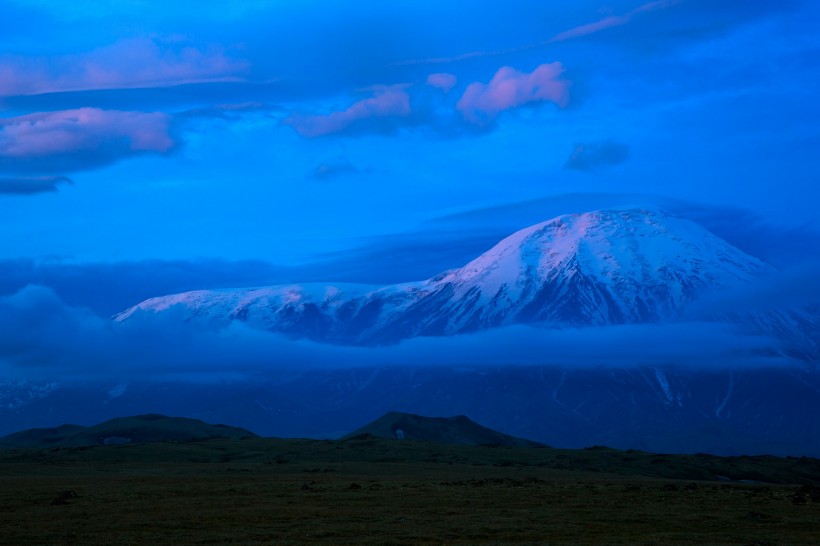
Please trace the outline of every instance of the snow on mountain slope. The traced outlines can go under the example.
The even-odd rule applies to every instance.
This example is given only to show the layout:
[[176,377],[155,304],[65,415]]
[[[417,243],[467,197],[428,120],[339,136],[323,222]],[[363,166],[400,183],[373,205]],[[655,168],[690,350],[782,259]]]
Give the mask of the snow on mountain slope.
[[767,265],[735,248],[693,222],[660,212],[643,210],[617,210],[562,216],[517,232],[462,268],[442,274],[427,283],[436,285],[436,293],[450,292],[445,308],[450,316],[448,327],[439,333],[450,333],[502,324],[545,321],[573,325],[599,325],[655,321],[672,318],[689,302],[706,292],[750,281],[768,269]]
[[659,211],[634,209],[600,211],[562,216],[516,232],[468,264],[425,281],[380,287],[348,284],[311,284],[236,290],[197,291],[149,299],[114,317],[121,322],[137,315],[174,311],[183,319],[220,327],[236,319],[250,326],[316,340],[345,344],[384,344],[419,335],[448,335],[515,323],[546,323],[577,326],[651,322],[677,318],[688,303],[709,292],[746,283],[771,269],[764,262],[746,254],[691,221]]

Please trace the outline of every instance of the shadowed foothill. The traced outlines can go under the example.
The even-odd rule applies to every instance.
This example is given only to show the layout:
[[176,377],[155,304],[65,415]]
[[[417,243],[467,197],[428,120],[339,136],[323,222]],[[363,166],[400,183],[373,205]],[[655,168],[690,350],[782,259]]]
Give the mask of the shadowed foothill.
[[373,437],[402,440],[416,440],[447,444],[472,445],[495,445],[529,447],[547,447],[541,443],[504,434],[478,424],[463,415],[452,417],[440,417],[436,418],[398,412],[389,412],[380,418],[358,429],[343,438],[354,439],[369,435]]
[[51,428],[32,429],[19,432],[0,438],[0,449],[7,448],[84,447],[82,446],[136,444],[158,442],[190,441],[217,438],[236,439],[257,436],[245,429],[223,425],[212,425],[196,419],[173,417],[155,414],[149,414],[130,417],[117,418],[89,427],[67,424]]

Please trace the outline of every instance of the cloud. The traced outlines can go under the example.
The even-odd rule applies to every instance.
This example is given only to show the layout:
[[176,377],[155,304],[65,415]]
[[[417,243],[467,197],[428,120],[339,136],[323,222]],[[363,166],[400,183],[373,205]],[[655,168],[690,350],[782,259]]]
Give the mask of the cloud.
[[165,153],[170,151],[178,144],[170,132],[171,118],[169,114],[103,110],[95,108],[81,108],[72,110],[38,113],[11,118],[0,119],[0,171],[19,173],[60,173],[94,168],[112,163],[131,156],[147,153]]
[[309,178],[317,180],[327,180],[361,173],[359,169],[345,159],[338,160],[324,163],[319,165],[309,173]]
[[178,113],[174,117],[178,119],[195,118],[207,118],[231,120],[237,120],[248,114],[258,114],[271,115],[275,112],[281,112],[284,110],[280,107],[259,102],[243,102],[245,103],[227,104],[217,104],[201,108],[197,108]]
[[585,171],[595,170],[600,168],[618,165],[627,161],[629,157],[629,146],[610,140],[607,140],[599,142],[581,143],[576,144],[570,156],[565,165],[566,169]]
[[[488,250],[511,232],[475,228],[462,231],[429,229],[410,233],[382,235],[366,238],[359,247],[320,255],[313,267],[317,269],[332,272],[332,278],[326,275],[323,279],[338,282],[353,282],[371,284],[393,284],[428,279],[446,270],[462,266]],[[422,261],[418,256],[425,256]]]
[[745,335],[724,324],[695,322],[663,325],[634,325],[554,330],[520,326],[450,337],[412,339],[394,346],[370,348],[334,346],[287,338],[264,330],[252,330],[237,321],[219,330],[198,327],[182,320],[173,310],[160,315],[143,314],[121,324],[97,316],[85,309],[65,305],[50,289],[30,285],[12,296],[0,297],[0,370],[6,378],[127,377],[153,377],[171,374],[207,374],[212,373],[257,374],[271,371],[382,366],[504,366],[555,365],[575,367],[626,367],[668,365],[722,369],[755,366],[781,366],[795,363],[780,354],[777,341],[763,337]]
[[426,86],[397,85],[372,87],[375,96],[358,101],[346,109],[324,114],[310,114],[294,113],[282,121],[304,137],[313,138],[337,134],[353,135],[366,134],[396,134],[399,128],[417,129],[432,137],[455,138],[484,135],[495,128],[494,120],[502,111],[551,101],[562,107],[568,105],[570,81],[559,78],[564,69],[560,62],[540,65],[530,73],[522,73],[510,67],[499,68],[489,83],[474,82],[457,101],[433,90],[438,89],[448,92],[458,83],[456,76],[444,73],[431,74],[427,77]]
[[506,66],[499,69],[488,84],[477,82],[469,85],[455,106],[468,122],[478,125],[488,125],[503,111],[524,106],[547,102],[552,102],[561,107],[565,107],[569,101],[569,81],[560,79],[564,69],[561,63],[554,62],[547,64],[542,64],[529,74],[520,72],[511,67]]
[[9,96],[87,90],[159,87],[195,83],[234,81],[248,71],[249,65],[244,61],[229,57],[221,47],[211,46],[204,49],[198,48],[179,38],[142,37],[121,40],[113,44],[80,54],[56,56],[44,58],[30,58],[10,55],[0,56],[0,96]]
[[59,184],[73,184],[72,180],[64,176],[43,176],[39,177],[28,177],[0,178],[0,194],[25,195],[29,195],[48,192],[57,192]]
[[[746,313],[775,312],[785,309],[793,309],[798,310],[820,305],[820,285],[817,281],[820,277],[820,261],[809,261],[773,271],[767,276],[747,285],[721,291],[707,296],[692,304],[687,310],[687,316],[695,318],[707,317],[716,313]],[[820,339],[817,339],[818,347],[820,347]]]
[[345,110],[323,115],[315,115],[295,114],[287,118],[282,122],[292,127],[302,136],[311,138],[344,132],[387,132],[395,130],[397,118],[407,118],[411,113],[410,98],[403,85],[379,86],[374,89],[375,96],[356,102]]
[[784,270],[789,270],[799,266],[820,262],[820,233],[814,225],[785,225],[774,222],[769,218],[756,212],[741,207],[721,205],[711,205],[682,201],[665,206],[670,212],[697,222],[713,233],[744,251]]
[[447,93],[457,84],[457,76],[447,73],[435,73],[428,75],[426,81],[427,85],[440,89]]
[[641,13],[660,10],[681,3],[681,0],[657,0],[642,5],[622,15],[610,15],[597,21],[580,25],[557,33],[547,40],[528,43],[524,45],[500,49],[472,51],[455,55],[407,60],[391,63],[395,66],[404,66],[436,64],[447,64],[487,57],[501,56],[521,53],[553,44],[581,37],[599,32],[609,28],[622,26],[632,21],[635,16]]

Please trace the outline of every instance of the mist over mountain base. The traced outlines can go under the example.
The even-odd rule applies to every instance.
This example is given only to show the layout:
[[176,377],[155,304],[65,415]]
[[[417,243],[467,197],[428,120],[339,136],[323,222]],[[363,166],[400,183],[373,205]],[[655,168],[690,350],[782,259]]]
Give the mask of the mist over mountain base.
[[502,432],[559,447],[585,447],[595,445],[669,453],[764,454],[820,457],[820,422],[811,417],[820,413],[820,373],[803,367],[720,370],[701,370],[680,367],[596,368],[538,367],[395,367],[285,372],[242,380],[206,382],[163,381],[113,382],[0,382],[0,436],[26,428],[55,426],[63,423],[90,424],[114,417],[147,413],[183,416],[243,427],[263,436],[337,438],[391,410],[431,416],[466,415],[480,424]]

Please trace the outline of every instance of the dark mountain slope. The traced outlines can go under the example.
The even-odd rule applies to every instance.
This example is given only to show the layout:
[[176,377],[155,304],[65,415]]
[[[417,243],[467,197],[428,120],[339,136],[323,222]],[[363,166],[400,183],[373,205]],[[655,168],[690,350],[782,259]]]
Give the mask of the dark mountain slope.
[[393,411],[387,414],[345,436],[345,438],[353,438],[368,434],[375,437],[405,440],[417,440],[448,444],[473,445],[496,445],[530,447],[545,447],[541,443],[508,435],[480,425],[462,415],[451,417],[429,417]]
[[257,436],[251,432],[241,428],[224,425],[214,425],[195,419],[149,414],[130,417],[116,418],[97,425],[86,427],[68,424],[52,428],[32,429],[19,432],[0,438],[0,448],[74,447],[100,445],[112,445],[132,443],[145,443],[167,441],[189,441],[216,438],[236,439]]

